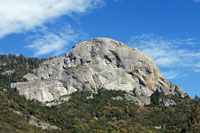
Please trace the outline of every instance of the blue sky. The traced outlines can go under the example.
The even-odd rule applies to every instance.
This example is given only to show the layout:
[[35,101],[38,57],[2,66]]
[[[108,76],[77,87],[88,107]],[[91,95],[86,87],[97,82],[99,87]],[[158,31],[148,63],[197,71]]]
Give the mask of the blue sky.
[[2,0],[0,3],[0,53],[5,54],[11,53],[14,54],[19,54],[21,53],[27,57],[35,57],[42,58],[54,55],[61,56],[65,53],[70,50],[72,46],[79,42],[98,37],[105,37],[114,39],[125,43],[132,47],[135,47],[152,57],[161,70],[164,77],[184,89],[192,98],[196,94],[200,96],[200,0]]

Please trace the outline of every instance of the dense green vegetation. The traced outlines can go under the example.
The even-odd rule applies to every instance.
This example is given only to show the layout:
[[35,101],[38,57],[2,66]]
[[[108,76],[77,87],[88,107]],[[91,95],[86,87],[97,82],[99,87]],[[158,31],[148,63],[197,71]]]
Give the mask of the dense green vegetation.
[[[25,58],[22,56],[2,55],[0,57],[0,66],[1,70],[0,75],[0,87],[5,89],[0,89],[0,132],[57,132],[114,132],[112,133],[119,132],[149,132],[147,133],[156,132],[200,132],[200,100],[197,96],[194,100],[188,97],[183,99],[175,96],[165,96],[161,93],[155,93],[152,97],[152,105],[141,107],[136,105],[133,103],[123,100],[118,101],[113,99],[112,97],[120,96],[124,97],[124,92],[114,91],[107,91],[102,89],[93,99],[87,99],[87,97],[91,95],[89,92],[77,92],[72,95],[69,101],[60,105],[49,107],[41,106],[39,102],[27,100],[23,97],[18,95],[15,89],[10,89],[10,82],[23,81],[22,76],[26,73],[37,67],[41,60],[33,58]],[[29,116],[33,115],[41,120],[48,122],[61,128],[63,130],[44,130],[28,124],[28,120],[24,118]],[[166,107],[159,106],[158,101],[161,97],[172,99],[176,101],[177,105]],[[16,71],[10,75],[3,73],[6,71],[11,69]],[[16,114],[14,111],[20,111],[23,115]],[[27,68],[27,61],[29,67]]]
[[[10,88],[10,84],[14,82],[20,81],[24,81],[23,76],[25,73],[29,72],[33,69],[38,67],[39,65],[43,60],[40,60],[36,58],[26,58],[22,55],[17,56],[9,54],[10,55],[2,55],[0,54],[0,103],[0,132],[4,133],[17,132],[47,132],[34,126],[29,125],[27,121],[24,116],[18,115],[12,111],[21,111],[24,113],[26,113],[24,106],[28,104],[30,105],[28,100],[27,102],[24,97],[19,96],[15,90]],[[28,115],[31,113],[27,113]]]
[[5,88],[9,88],[11,83],[18,81],[24,81],[23,76],[24,75],[29,72],[35,68],[39,67],[39,63],[40,63],[44,60],[40,60],[36,58],[26,58],[22,55],[19,55],[19,56],[8,54],[10,55],[1,55],[0,53],[0,87]]

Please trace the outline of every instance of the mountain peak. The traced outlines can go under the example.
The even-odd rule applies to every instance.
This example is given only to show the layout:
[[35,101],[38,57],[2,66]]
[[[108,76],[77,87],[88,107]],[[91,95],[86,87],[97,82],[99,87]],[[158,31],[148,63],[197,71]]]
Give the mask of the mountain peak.
[[88,40],[80,43],[74,46],[73,48],[87,46],[87,47],[94,46],[99,46],[103,45],[104,47],[107,46],[107,47],[110,46],[119,46],[126,45],[121,42],[108,38],[94,38],[89,40]]

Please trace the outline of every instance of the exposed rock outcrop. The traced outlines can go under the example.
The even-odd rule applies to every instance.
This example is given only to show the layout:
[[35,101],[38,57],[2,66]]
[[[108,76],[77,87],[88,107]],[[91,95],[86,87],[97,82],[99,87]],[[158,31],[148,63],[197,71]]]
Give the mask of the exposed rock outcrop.
[[166,98],[160,98],[159,101],[158,101],[160,106],[164,106],[167,107],[172,105],[176,105],[176,102],[173,100]]
[[42,129],[46,129],[51,130],[51,129],[58,130],[62,130],[60,128],[54,125],[52,125],[49,123],[42,121],[34,116],[33,115],[29,116],[23,114],[22,112],[11,109],[9,110],[14,112],[13,113],[17,114],[18,115],[22,116],[27,120],[29,124],[40,128]]
[[42,129],[46,129],[51,130],[51,129],[58,130],[62,130],[60,128],[54,125],[50,125],[49,123],[42,121],[33,116],[29,117],[28,121],[30,125],[32,125],[38,127]]
[[89,91],[93,93],[97,93],[99,89],[103,88],[109,90],[121,90],[127,92],[126,99],[134,102],[140,105],[146,105],[150,104],[150,97],[155,91],[162,92],[167,95],[168,94],[177,95],[183,97],[186,95],[184,91],[179,88],[162,77],[160,71],[151,58],[146,55],[138,50],[130,47],[120,42],[111,39],[103,38],[97,38],[78,44],[72,48],[70,52],[66,53],[63,57],[55,57],[47,60],[41,64],[39,68],[28,74],[24,76],[29,82],[25,82],[13,83],[12,86],[18,89],[20,95],[24,95],[28,99],[35,99],[43,103],[50,102],[58,99],[62,96],[67,96],[77,91]]
[[4,72],[1,74],[5,75],[8,74],[6,75],[10,75],[14,73],[16,71],[14,70],[8,70]]

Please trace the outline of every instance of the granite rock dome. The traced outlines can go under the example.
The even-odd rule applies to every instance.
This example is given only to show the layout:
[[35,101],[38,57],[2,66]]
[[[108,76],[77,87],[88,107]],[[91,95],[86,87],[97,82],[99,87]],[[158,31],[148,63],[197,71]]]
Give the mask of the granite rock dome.
[[139,105],[148,105],[151,101],[150,96],[155,92],[162,92],[167,95],[169,94],[173,95],[177,95],[181,97],[186,96],[186,93],[181,89],[175,85],[163,78],[159,69],[150,57],[146,55],[138,50],[130,47],[120,42],[111,39],[105,38],[97,38],[77,44],[73,47],[70,52],[66,53],[63,57],[56,57],[50,58],[40,64],[39,68],[34,70],[33,73],[29,73],[23,76],[27,79],[27,82],[22,82],[14,83],[10,86],[17,89],[20,95],[24,95],[28,99],[35,99],[47,105],[58,104],[60,103],[55,101],[61,100],[68,101],[70,94],[71,94],[77,91],[89,91],[94,94],[98,93],[98,89],[115,90],[121,90],[126,92],[126,99],[134,102]]

